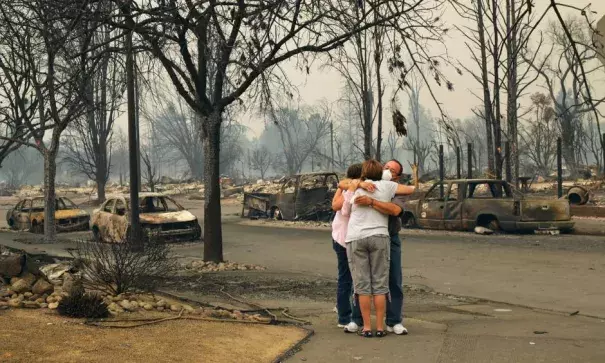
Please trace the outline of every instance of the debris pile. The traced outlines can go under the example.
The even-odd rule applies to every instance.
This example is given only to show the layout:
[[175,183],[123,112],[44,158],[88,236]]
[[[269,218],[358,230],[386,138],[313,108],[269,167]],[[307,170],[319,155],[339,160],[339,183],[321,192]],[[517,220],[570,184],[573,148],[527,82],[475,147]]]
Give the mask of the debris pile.
[[225,262],[217,263],[208,261],[198,260],[188,261],[180,266],[186,270],[200,272],[209,272],[232,271],[236,271],[261,270],[265,270],[266,268],[262,266],[250,264],[242,264],[235,262]]

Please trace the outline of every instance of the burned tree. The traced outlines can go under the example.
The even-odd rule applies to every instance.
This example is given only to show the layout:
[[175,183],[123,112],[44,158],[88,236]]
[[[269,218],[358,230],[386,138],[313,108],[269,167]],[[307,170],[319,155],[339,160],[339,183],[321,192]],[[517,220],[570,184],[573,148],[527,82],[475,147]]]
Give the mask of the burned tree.
[[[245,96],[263,96],[262,105],[269,106],[273,89],[268,86],[287,78],[280,68],[281,63],[297,57],[304,71],[310,64],[314,55],[331,51],[345,44],[354,35],[381,24],[402,22],[407,19],[415,19],[415,9],[399,1],[381,0],[356,6],[348,2],[287,2],[274,0],[260,4],[256,1],[242,0],[231,3],[223,3],[211,0],[196,4],[184,0],[150,1],[135,5],[132,1],[132,11],[125,24],[110,17],[105,19],[116,26],[135,30],[141,41],[141,45],[159,62],[180,95],[196,113],[204,150],[205,206],[205,237],[204,256],[206,260],[219,261],[223,259],[219,178],[221,124],[225,110]],[[353,21],[347,26],[342,26],[342,18],[363,19],[363,21]]]
[[299,174],[305,165],[316,151],[322,139],[329,134],[329,109],[323,109],[320,113],[313,109],[301,109],[283,108],[275,112],[271,113],[270,118],[274,123],[273,127],[277,129],[278,136],[281,143],[281,153],[277,156],[276,165],[279,170],[289,175]]
[[156,132],[158,141],[164,148],[176,150],[180,158],[184,159],[187,164],[191,177],[197,180],[201,180],[203,176],[204,152],[200,136],[199,123],[194,120],[197,117],[189,105],[185,103],[183,99],[177,95],[173,95],[170,91],[163,88],[158,87],[150,90],[151,96],[148,101],[143,104],[142,114],[149,124],[152,125]]
[[[110,175],[111,161],[111,143],[114,122],[120,116],[120,107],[123,102],[125,87],[124,71],[119,53],[110,52],[110,49],[117,49],[121,48],[121,42],[112,40],[115,35],[107,26],[103,25],[97,28],[91,40],[91,57],[99,58],[95,73],[87,79],[86,90],[86,113],[70,125],[66,130],[66,134],[63,138],[63,150],[65,154],[64,160],[75,170],[96,182],[98,197],[97,202],[102,203],[105,199],[105,186]],[[110,3],[105,1],[106,6]]]
[[[9,85],[14,102],[20,109],[20,113],[3,120],[9,127],[18,125],[22,122],[31,134],[33,141],[19,142],[39,151],[44,158],[44,190],[45,198],[44,235],[45,242],[54,242],[56,233],[54,224],[55,206],[55,180],[60,140],[64,130],[73,122],[82,117],[86,109],[86,85],[91,74],[94,70],[94,60],[88,56],[93,32],[93,24],[82,19],[83,13],[94,13],[99,12],[85,1],[52,0],[35,0],[27,2],[16,0],[5,0],[0,3],[0,38],[3,45],[0,49],[2,61],[0,65]],[[23,95],[22,90],[24,83],[30,87],[31,91],[30,95]],[[34,112],[28,111],[27,105],[35,105]],[[27,81],[19,83],[17,77],[24,77]]]
[[259,172],[262,180],[264,180],[267,172],[273,165],[275,161],[275,156],[265,145],[261,145],[256,148],[249,154],[249,158],[248,162],[250,169]]
[[532,115],[522,127],[519,134],[522,148],[524,155],[532,162],[533,166],[539,175],[546,176],[550,175],[555,165],[556,157],[556,145],[559,132],[555,122],[555,112],[552,106],[552,100],[546,95],[541,93],[537,93],[531,96],[532,102]]
[[[548,37],[553,49],[544,58],[545,67],[535,69],[545,82],[545,88],[552,101],[555,114],[555,120],[562,138],[563,158],[573,177],[577,174],[577,170],[579,165],[578,152],[580,150],[584,117],[590,114],[596,115],[596,124],[599,134],[601,134],[598,119],[599,114],[596,108],[605,102],[605,97],[593,98],[590,90],[590,86],[581,75],[590,75],[603,71],[604,65],[597,61],[597,53],[590,45],[590,34],[580,18],[572,18],[567,20],[563,30],[557,22],[550,25]],[[573,39],[568,38],[567,31]]]

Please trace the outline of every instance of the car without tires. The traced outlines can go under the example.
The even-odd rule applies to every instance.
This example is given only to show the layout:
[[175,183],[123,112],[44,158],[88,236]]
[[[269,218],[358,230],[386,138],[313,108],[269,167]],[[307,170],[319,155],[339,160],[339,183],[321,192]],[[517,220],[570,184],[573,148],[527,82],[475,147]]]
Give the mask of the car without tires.
[[477,225],[497,231],[518,232],[555,229],[568,232],[573,229],[574,223],[571,219],[569,200],[563,198],[557,199],[540,199],[527,197],[512,187],[509,183],[500,180],[465,179],[461,180],[446,180],[435,183],[427,192],[405,202],[402,220],[404,226],[432,229],[461,230],[473,230]]
[[[201,239],[201,227],[196,217],[171,198],[159,193],[139,193],[140,219],[142,230],[147,235],[152,235],[168,241],[196,241]],[[93,211],[91,219],[92,230],[96,239],[105,242],[124,242],[130,231],[130,197],[122,195],[110,197],[97,209]]]
[[[29,230],[35,233],[43,233],[44,222],[45,204],[44,197],[29,197],[18,202],[16,206],[7,211],[6,219],[10,228],[16,230]],[[57,232],[85,231],[89,229],[90,215],[85,211],[81,209],[69,199],[65,197],[57,197],[55,200],[55,224]]]

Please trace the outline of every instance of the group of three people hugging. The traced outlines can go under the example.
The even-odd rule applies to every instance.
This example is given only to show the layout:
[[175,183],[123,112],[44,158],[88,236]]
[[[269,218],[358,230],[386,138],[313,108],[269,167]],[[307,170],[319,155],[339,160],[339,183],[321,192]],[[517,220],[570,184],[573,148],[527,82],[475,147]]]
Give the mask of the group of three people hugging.
[[[361,163],[352,165],[347,169],[346,179],[342,180],[332,202],[332,208],[336,213],[332,225],[333,248],[338,258],[338,274],[337,297],[338,326],[348,333],[356,333],[364,337],[385,337],[388,331],[403,336],[409,332],[402,324],[403,292],[400,231],[404,197],[414,192],[414,187],[398,183],[403,170],[401,163],[396,160],[391,160],[382,165],[379,161],[371,159]],[[376,330],[373,334],[371,322],[371,311],[372,301],[374,305],[376,318]]]

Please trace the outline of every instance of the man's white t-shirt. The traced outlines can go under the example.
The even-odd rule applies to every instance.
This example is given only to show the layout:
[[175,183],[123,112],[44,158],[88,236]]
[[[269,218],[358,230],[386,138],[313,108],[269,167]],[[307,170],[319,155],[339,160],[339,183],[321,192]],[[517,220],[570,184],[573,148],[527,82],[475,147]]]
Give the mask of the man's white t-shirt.
[[351,201],[352,205],[352,210],[348,225],[347,234],[345,242],[349,242],[373,236],[380,235],[388,236],[388,216],[369,206],[361,206],[353,203],[357,196],[366,195],[371,197],[376,200],[384,202],[390,202],[394,197],[397,190],[398,184],[394,182],[382,180],[380,181],[371,181],[376,187],[375,192],[368,192],[362,188],[357,189],[354,196]]

